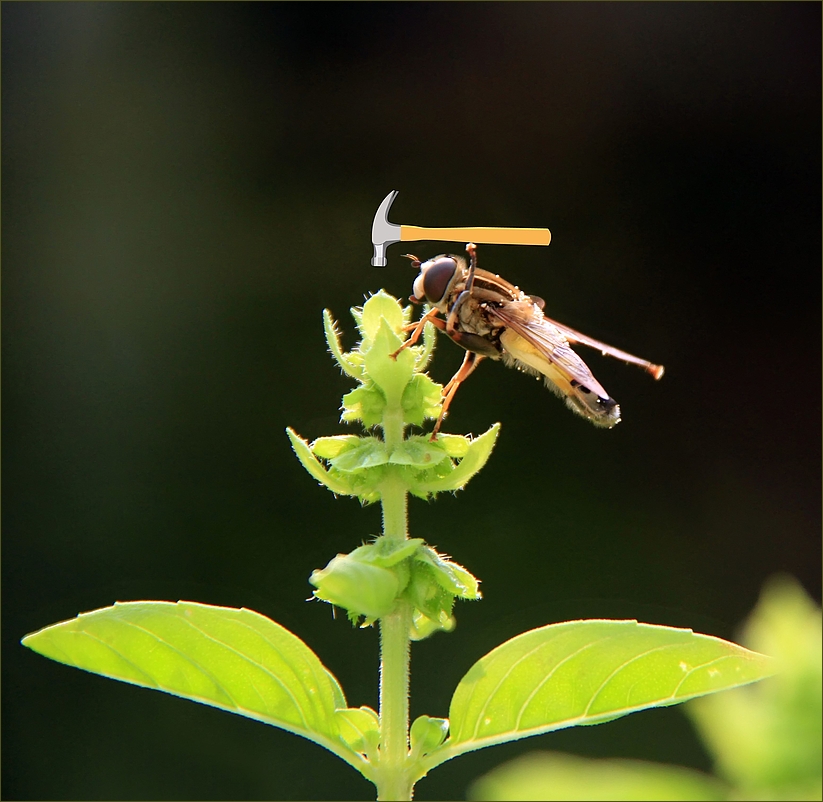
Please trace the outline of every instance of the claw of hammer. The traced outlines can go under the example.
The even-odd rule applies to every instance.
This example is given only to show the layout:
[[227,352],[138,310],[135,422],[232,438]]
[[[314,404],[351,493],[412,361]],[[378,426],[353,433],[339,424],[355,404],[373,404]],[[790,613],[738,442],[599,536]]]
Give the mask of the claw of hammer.
[[399,191],[392,191],[382,201],[375,215],[372,230],[372,240],[374,255],[371,261],[372,266],[386,267],[386,250],[388,246],[399,241],[436,240],[454,242],[472,242],[486,244],[548,245],[551,238],[550,230],[543,228],[464,227],[434,228],[392,224],[388,220],[388,212]]
[[374,217],[372,229],[372,240],[374,251],[374,255],[371,261],[371,265],[377,267],[385,267],[387,262],[386,257],[387,246],[401,240],[401,226],[389,222],[387,218],[389,210],[399,191],[391,191],[381,203]]

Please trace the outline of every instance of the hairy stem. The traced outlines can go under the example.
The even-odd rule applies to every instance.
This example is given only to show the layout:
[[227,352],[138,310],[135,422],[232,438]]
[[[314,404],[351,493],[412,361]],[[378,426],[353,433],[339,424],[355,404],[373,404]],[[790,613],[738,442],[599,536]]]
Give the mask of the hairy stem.
[[390,450],[394,449],[402,443],[404,430],[403,412],[402,408],[399,404],[395,406],[387,407],[384,413],[384,417],[382,423],[382,427],[384,435],[384,441]]
[[380,721],[381,735],[380,763],[377,787],[379,800],[411,800],[412,784],[407,773],[409,718],[409,629],[411,622],[411,606],[404,602],[391,614],[381,619]]
[[407,502],[408,496],[406,486],[395,466],[388,466],[387,475],[380,484],[383,525],[383,535],[389,539],[402,541],[408,538]]
[[[407,770],[409,743],[409,689],[411,605],[407,602],[400,602],[394,611],[380,620],[380,681],[379,712],[381,737],[379,769],[377,779],[378,800],[411,800],[412,789]],[[396,466],[390,465],[380,488],[383,517],[383,535],[390,539],[405,540],[408,536],[407,505],[408,493],[402,476]],[[401,409],[386,411],[383,423],[384,438],[390,449],[402,443],[404,426]]]

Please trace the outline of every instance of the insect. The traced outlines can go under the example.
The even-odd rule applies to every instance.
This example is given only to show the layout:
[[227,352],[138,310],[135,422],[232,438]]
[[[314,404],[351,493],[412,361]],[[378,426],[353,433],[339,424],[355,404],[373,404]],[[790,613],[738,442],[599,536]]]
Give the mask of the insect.
[[607,355],[641,367],[657,379],[662,377],[664,368],[591,338],[543,315],[543,298],[527,295],[514,285],[494,274],[477,268],[477,246],[470,242],[466,247],[470,264],[461,256],[442,254],[424,262],[407,253],[413,267],[420,271],[413,285],[412,303],[428,303],[432,307],[418,322],[408,327],[411,334],[400,350],[413,344],[418,340],[426,323],[431,322],[467,351],[462,365],[443,390],[442,410],[432,433],[434,440],[458,388],[484,358],[502,360],[504,364],[543,378],[547,387],[565,400],[568,407],[599,427],[610,428],[620,422],[620,409],[571,346],[578,344],[596,349]]

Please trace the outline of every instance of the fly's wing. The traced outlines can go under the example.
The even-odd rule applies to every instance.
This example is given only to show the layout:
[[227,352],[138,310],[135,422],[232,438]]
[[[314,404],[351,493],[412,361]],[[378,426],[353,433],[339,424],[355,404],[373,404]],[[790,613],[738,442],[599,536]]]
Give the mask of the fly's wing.
[[596,425],[610,428],[620,421],[620,408],[594,377],[586,364],[571,348],[563,331],[545,318],[539,307],[532,302],[523,300],[486,308],[489,314],[498,319],[504,330],[499,339],[504,349],[504,360],[524,371],[542,375],[548,387],[565,399],[570,408]]
[[571,344],[582,344],[600,351],[602,355],[616,358],[630,364],[634,364],[642,368],[652,375],[656,379],[660,379],[664,374],[664,366],[654,364],[596,340],[549,318],[544,319],[559,330]]

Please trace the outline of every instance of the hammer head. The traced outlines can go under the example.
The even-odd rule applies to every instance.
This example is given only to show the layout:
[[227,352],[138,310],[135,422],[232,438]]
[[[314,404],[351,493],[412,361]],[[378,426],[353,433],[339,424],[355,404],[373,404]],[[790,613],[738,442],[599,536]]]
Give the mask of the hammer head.
[[392,191],[384,198],[375,215],[372,230],[372,240],[374,251],[374,255],[371,261],[371,265],[377,267],[385,267],[387,262],[386,257],[386,250],[389,245],[400,241],[400,225],[389,223],[387,216],[389,210],[399,191]]

